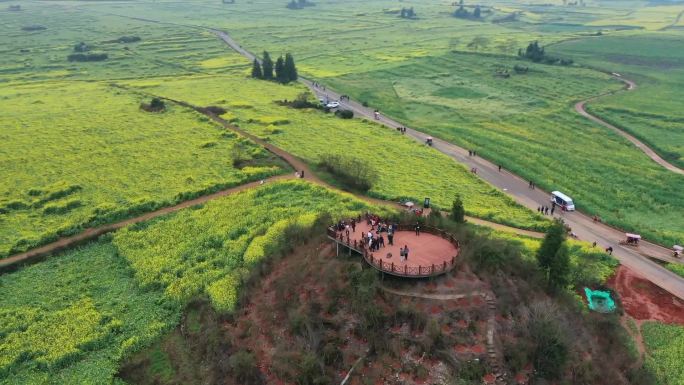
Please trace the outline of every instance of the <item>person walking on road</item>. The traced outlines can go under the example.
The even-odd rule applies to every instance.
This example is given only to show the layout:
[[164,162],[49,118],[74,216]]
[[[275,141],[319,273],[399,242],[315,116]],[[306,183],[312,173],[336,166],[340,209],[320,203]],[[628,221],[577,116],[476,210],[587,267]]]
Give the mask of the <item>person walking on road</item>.
[[420,225],[417,221],[414,227],[416,236],[420,236]]
[[502,166],[500,165],[498,165],[498,171],[501,172],[502,168]]
[[551,210],[551,214],[552,216],[554,215],[555,207],[555,202],[552,206]]
[[409,250],[408,246],[406,245],[405,244],[403,251],[404,249],[404,258],[406,262],[408,260]]

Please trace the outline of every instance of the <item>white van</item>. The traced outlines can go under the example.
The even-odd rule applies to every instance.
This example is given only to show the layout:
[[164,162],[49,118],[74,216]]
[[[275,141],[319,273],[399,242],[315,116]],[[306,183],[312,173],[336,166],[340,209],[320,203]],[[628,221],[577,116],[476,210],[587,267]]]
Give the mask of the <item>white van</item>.
[[572,199],[566,195],[558,191],[552,191],[552,195],[550,200],[558,206],[559,206],[566,211],[574,211],[575,207]]

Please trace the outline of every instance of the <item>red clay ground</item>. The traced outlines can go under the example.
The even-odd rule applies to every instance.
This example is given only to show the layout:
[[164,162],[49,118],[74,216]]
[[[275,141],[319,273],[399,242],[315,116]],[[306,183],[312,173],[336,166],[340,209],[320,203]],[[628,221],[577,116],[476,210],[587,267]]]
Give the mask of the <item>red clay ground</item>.
[[[410,267],[441,265],[445,262],[450,263],[453,257],[457,256],[458,252],[455,246],[447,240],[438,236],[421,232],[419,236],[415,236],[415,232],[409,231],[400,231],[395,233],[394,238],[394,246],[389,246],[387,239],[387,233],[381,233],[385,240],[385,247],[381,247],[380,250],[372,253],[377,258],[382,258],[383,262],[388,263],[393,263],[397,266],[401,267],[406,266]],[[350,239],[359,241],[363,235],[368,233],[370,226],[364,221],[356,226],[356,232],[350,232]],[[400,257],[400,248],[405,247],[406,245],[409,249],[409,255],[407,261],[402,261]],[[391,252],[392,257],[388,257]]]
[[620,295],[623,306],[627,314],[638,321],[651,320],[660,321],[666,323],[684,325],[684,303],[677,298],[623,266],[619,266],[615,275],[609,280],[608,284],[616,290]]

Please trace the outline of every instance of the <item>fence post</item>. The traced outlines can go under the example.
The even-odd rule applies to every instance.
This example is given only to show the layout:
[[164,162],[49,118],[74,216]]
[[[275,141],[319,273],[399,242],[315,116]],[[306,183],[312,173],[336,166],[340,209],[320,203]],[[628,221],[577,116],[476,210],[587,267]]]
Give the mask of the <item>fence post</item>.
[[421,267],[419,264],[418,271],[418,275],[421,275]]
[[447,264],[445,260],[443,263],[443,269],[445,272],[447,268]]
[[394,264],[392,261],[391,266],[391,271],[394,272]]
[[370,261],[372,265],[373,263],[373,256],[371,253],[370,257]]
[[432,272],[434,275],[435,270],[435,266],[433,262],[432,267]]
[[404,271],[405,269],[404,274],[407,275],[408,275],[407,266],[406,264],[405,267]]

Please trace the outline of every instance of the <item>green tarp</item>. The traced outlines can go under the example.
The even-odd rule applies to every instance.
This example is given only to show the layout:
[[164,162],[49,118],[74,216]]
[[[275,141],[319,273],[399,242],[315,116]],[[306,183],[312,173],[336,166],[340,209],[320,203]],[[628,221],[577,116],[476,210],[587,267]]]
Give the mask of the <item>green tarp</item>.
[[611,297],[609,292],[605,291],[600,291],[598,290],[594,291],[588,288],[585,288],[585,293],[588,301],[588,305],[591,310],[603,313],[609,313],[615,311],[615,302]]

